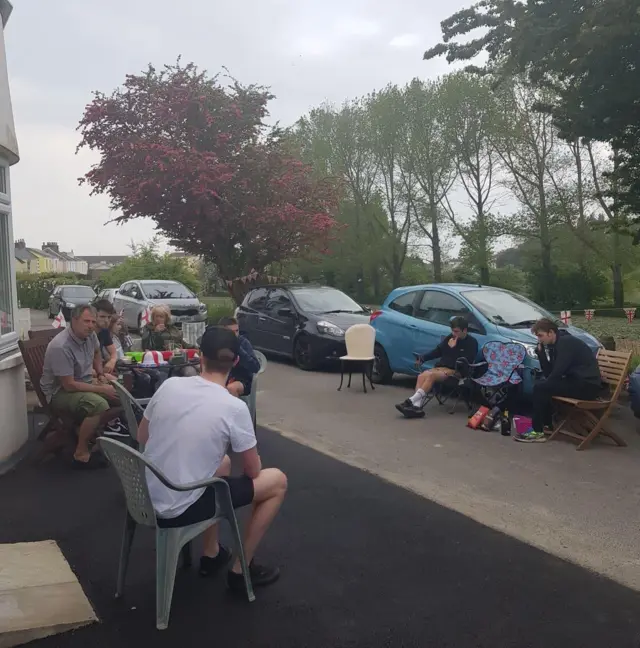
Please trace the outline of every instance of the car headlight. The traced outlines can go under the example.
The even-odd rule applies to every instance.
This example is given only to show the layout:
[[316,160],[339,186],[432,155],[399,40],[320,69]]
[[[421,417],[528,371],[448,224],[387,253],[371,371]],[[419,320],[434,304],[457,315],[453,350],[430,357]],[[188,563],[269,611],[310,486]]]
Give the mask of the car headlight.
[[343,329],[332,323],[327,321],[321,321],[317,323],[317,329],[320,333],[337,337],[343,337],[345,333],[344,333]]
[[527,344],[523,344],[523,343],[516,340],[511,341],[517,344],[520,344],[525,347],[528,356],[533,359],[538,360],[539,360],[538,356],[536,352],[537,346],[535,345]]
[[199,309],[200,313],[205,313],[207,312],[207,308],[206,304],[202,303],[199,304]]

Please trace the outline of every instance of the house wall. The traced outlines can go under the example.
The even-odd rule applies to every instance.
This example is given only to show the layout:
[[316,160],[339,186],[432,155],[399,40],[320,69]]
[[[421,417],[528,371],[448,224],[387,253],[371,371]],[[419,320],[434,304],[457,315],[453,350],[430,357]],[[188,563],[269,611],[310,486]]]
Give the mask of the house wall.
[[12,251],[14,245],[9,166],[18,162],[19,156],[10,97],[4,38],[4,30],[12,7],[8,0],[0,0],[0,165],[5,167],[4,172],[6,176],[6,191],[0,194],[0,216],[3,236],[0,242],[0,262],[5,264],[2,269],[5,277],[9,275],[8,290],[12,313],[13,329],[0,335],[0,428],[0,472],[12,466],[18,458],[28,439],[26,396],[23,361],[17,345],[18,339],[18,320],[17,293],[15,279],[15,258]]

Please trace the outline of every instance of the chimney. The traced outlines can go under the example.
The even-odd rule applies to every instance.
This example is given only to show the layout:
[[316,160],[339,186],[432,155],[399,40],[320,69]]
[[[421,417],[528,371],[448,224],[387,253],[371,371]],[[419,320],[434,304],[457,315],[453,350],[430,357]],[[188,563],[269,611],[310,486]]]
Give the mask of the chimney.
[[54,252],[59,253],[59,247],[57,242],[46,242],[48,243],[43,243],[42,247],[43,251],[45,248],[49,248],[54,251]]
[[16,241],[15,242],[15,248],[18,249],[25,249],[26,247],[26,245],[24,239],[20,239]]

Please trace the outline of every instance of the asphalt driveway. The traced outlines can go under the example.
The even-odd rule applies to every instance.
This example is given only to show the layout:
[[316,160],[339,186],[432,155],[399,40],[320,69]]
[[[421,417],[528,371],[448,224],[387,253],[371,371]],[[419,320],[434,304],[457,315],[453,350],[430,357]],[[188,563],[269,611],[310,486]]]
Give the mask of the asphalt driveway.
[[265,464],[279,466],[289,474],[290,493],[278,521],[264,544],[261,558],[281,564],[284,573],[280,583],[260,592],[254,605],[228,598],[222,581],[204,581],[193,570],[178,574],[170,627],[164,632],[155,631],[153,534],[142,530],[134,546],[126,599],[117,603],[113,596],[124,501],[112,470],[91,474],[73,473],[57,460],[36,468],[25,465],[0,479],[0,542],[56,539],[100,616],[102,623],[32,643],[35,648],[124,648],[222,645],[252,648],[406,647],[463,648],[637,648],[640,635],[640,594],[541,551],[410,492],[261,428],[258,435]]

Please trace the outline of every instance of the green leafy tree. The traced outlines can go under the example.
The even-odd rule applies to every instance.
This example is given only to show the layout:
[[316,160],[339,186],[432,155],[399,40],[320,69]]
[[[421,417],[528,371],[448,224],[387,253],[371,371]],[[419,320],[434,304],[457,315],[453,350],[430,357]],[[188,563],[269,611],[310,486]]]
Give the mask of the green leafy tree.
[[[487,57],[486,63],[481,67],[470,65],[469,69],[501,78],[524,74],[528,83],[547,92],[537,108],[551,114],[561,137],[571,142],[580,139],[609,143],[617,153],[615,180],[610,189],[622,212],[629,216],[640,214],[640,10],[637,0],[540,0],[535,2],[518,0],[484,0],[456,13],[442,23],[443,42],[424,53],[425,60],[444,54],[449,62],[470,61],[483,52]],[[482,29],[482,34],[475,36],[475,29]]]
[[148,242],[131,245],[132,253],[125,261],[105,273],[101,278],[101,284],[106,288],[117,288],[125,282],[133,280],[172,280],[180,282],[197,294],[200,290],[200,284],[196,272],[190,268],[185,259],[172,256],[168,253],[159,253],[159,239],[155,238]]

